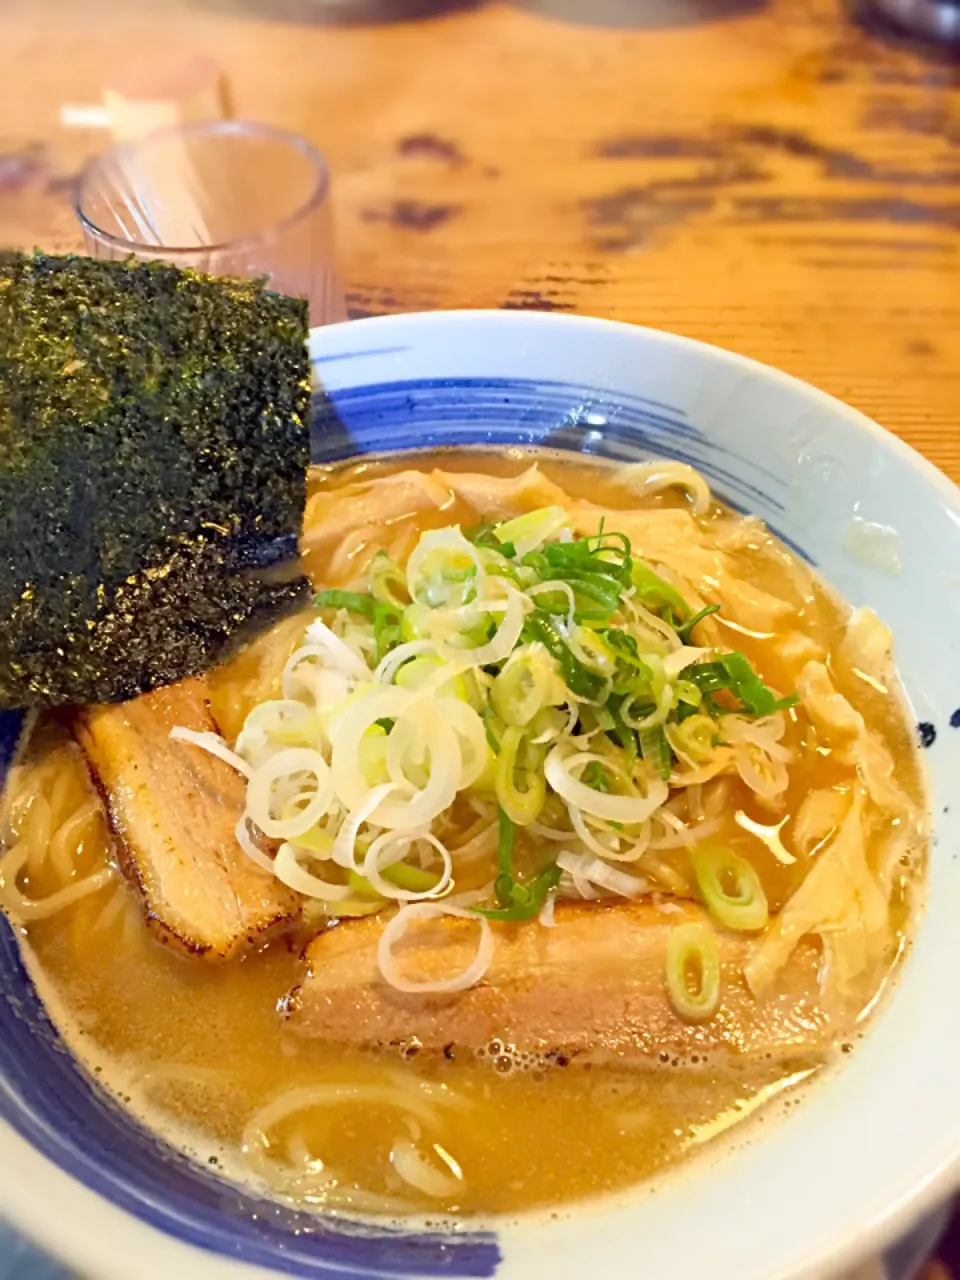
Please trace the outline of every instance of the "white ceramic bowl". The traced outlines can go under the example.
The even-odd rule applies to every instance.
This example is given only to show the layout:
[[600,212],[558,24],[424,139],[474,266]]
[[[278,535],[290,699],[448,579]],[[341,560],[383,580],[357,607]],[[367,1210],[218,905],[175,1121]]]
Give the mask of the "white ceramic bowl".
[[[870,604],[894,630],[900,669],[916,720],[934,726],[937,738],[926,754],[936,827],[927,911],[896,990],[849,1061],[784,1122],[766,1126],[718,1162],[694,1163],[686,1175],[612,1205],[583,1208],[560,1222],[511,1226],[446,1241],[405,1233],[358,1240],[301,1217],[294,1222],[163,1152],[97,1092],[62,1052],[15,960],[11,938],[0,943],[0,1208],[54,1254],[100,1280],[163,1277],[234,1280],[270,1269],[301,1276],[497,1276],[499,1280],[578,1280],[641,1274],[656,1280],[769,1280],[828,1275],[886,1243],[953,1188],[960,1155],[960,999],[952,988],[960,957],[960,492],[927,462],[858,412],[786,375],[721,350],[658,332],[583,318],[525,313],[474,312],[388,317],[314,331],[311,348],[325,393],[314,423],[317,460],[359,451],[466,443],[542,443],[615,457],[679,456],[705,471],[720,498],[759,515],[808,558],[853,605]],[[898,574],[864,563],[880,545],[900,559]],[[896,531],[864,538],[864,522]]]

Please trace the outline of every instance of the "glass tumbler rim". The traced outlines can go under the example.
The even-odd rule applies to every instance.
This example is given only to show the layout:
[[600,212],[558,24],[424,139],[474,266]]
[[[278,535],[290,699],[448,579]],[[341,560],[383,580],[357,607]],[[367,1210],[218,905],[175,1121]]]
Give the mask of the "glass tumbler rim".
[[[251,120],[223,119],[166,125],[117,144],[87,161],[81,173],[73,199],[74,211],[83,231],[105,244],[133,255],[152,253],[160,249],[165,254],[202,255],[262,244],[279,236],[324,202],[329,192],[330,172],[324,156],[309,140],[291,130]],[[310,194],[294,210],[257,231],[216,242],[184,246],[151,243],[116,235],[98,226],[84,210],[83,205],[91,181],[98,176],[108,162],[117,157],[132,156],[147,143],[174,136],[250,136],[287,145],[297,151],[315,167],[316,179]]]

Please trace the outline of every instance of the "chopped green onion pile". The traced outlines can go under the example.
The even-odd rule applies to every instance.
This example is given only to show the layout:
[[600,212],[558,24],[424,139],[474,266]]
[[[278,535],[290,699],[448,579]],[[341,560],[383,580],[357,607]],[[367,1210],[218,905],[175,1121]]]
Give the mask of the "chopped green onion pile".
[[[631,762],[640,757],[660,777],[668,779],[678,759],[669,729],[698,714],[717,721],[731,709],[758,718],[795,705],[796,696],[779,697],[762,682],[744,653],[733,651],[691,664],[668,686],[661,664],[667,650],[663,637],[632,617],[625,600],[632,598],[675,630],[680,643],[691,644],[696,625],[720,610],[715,603],[693,612],[679,591],[633,554],[630,540],[622,533],[602,531],[594,537],[572,537],[562,508],[546,508],[500,524],[486,523],[465,532],[483,558],[485,572],[529,593],[532,603],[516,647],[519,651],[538,645],[552,660],[564,688],[581,705],[580,724],[587,730],[600,726]],[[424,560],[424,571],[412,600],[404,571],[382,552],[374,558],[369,593],[328,589],[315,598],[320,609],[345,610],[372,623],[377,662],[401,642],[429,637],[431,613],[468,604],[475,594],[476,566],[435,551]],[[550,702],[529,672],[493,664],[487,670],[495,678],[490,702],[481,708],[491,749],[501,754],[504,722],[527,727]],[[465,647],[482,646],[496,630],[494,614],[481,615],[457,639]],[[539,529],[552,538],[566,533],[567,540],[546,540],[519,557],[516,546]],[[511,735],[507,749],[523,763],[522,735]]]
[[[470,790],[493,795],[499,817],[497,904],[477,909],[489,920],[520,921],[536,916],[561,879],[560,869],[550,860],[526,880],[517,875],[513,859],[518,833],[537,821],[553,791],[545,779],[545,761],[560,741],[571,754],[584,748],[596,757],[571,782],[581,796],[639,797],[677,772],[707,764],[723,742],[724,716],[766,717],[795,705],[765,685],[744,653],[712,647],[690,653],[698,626],[720,610],[714,603],[693,611],[680,591],[634,553],[629,537],[601,526],[596,536],[574,536],[567,512],[552,506],[503,522],[425,533],[404,569],[380,551],[370,566],[367,591],[331,589],[320,593],[315,602],[377,664],[401,644],[412,642],[410,656],[393,670],[392,682],[402,690],[432,691],[468,704],[480,719],[487,758]],[[747,861],[728,851],[713,849],[694,854],[692,868],[703,902],[721,925],[754,930],[766,924],[767,905],[758,879]],[[371,783],[385,780],[385,744],[371,740],[362,755]],[[404,863],[390,870],[401,889],[431,886]],[[510,642],[498,643],[512,610],[517,610]],[[388,736],[393,723],[388,717],[369,729]]]
[[[578,537],[569,511],[552,505],[503,522],[426,530],[402,565],[379,551],[358,580],[315,596],[317,615],[282,670],[282,697],[259,703],[248,714],[234,748],[235,765],[247,776],[246,809],[236,839],[252,858],[330,915],[360,916],[402,903],[383,936],[397,940],[409,919],[436,913],[453,890],[453,914],[474,911],[482,940],[477,958],[459,978],[423,981],[414,989],[452,991],[473,983],[488,962],[491,927],[540,919],[550,925],[555,897],[642,896],[659,880],[646,851],[673,844],[688,860],[685,879],[717,926],[746,932],[764,929],[770,916],[763,886],[751,863],[731,849],[702,843],[708,832],[666,808],[672,791],[737,769],[747,785],[768,798],[786,789],[783,713],[797,701],[766,686],[746,655],[717,644],[716,604],[691,606],[667,570],[637,557],[627,534],[606,528]],[[702,924],[670,930],[664,982],[677,1013],[691,1021],[712,1016],[720,999],[717,936]],[[412,989],[382,946],[377,961],[388,983]],[[255,841],[256,830],[279,844],[271,861]],[[455,904],[461,892],[486,883],[469,909]],[[496,839],[496,872],[489,873]]]
[[[693,1021],[714,1016],[720,997],[719,930],[758,932],[770,923],[765,888],[750,859],[722,843],[724,792],[711,781],[733,776],[762,803],[778,807],[787,794],[793,734],[786,713],[798,700],[768,686],[744,652],[726,649],[719,603],[702,603],[667,543],[652,563],[636,554],[630,537],[589,515],[588,534],[576,532],[589,507],[563,502],[498,522],[425,529],[400,563],[384,551],[352,561],[352,580],[315,596],[316,613],[297,647],[284,653],[278,688],[250,709],[234,744],[182,727],[175,735],[224,759],[245,776],[245,808],[235,833],[243,853],[306,900],[305,910],[328,917],[369,915],[395,904],[376,947],[382,979],[402,992],[454,993],[480,982],[491,961],[497,929],[537,919],[550,928],[557,899],[617,898],[638,901],[657,890],[702,904],[666,929],[664,989],[679,1017]],[[409,973],[392,952],[411,925],[448,916],[470,916],[477,952],[459,974]],[[758,825],[744,808],[735,819],[784,862],[797,861],[778,841],[780,828]],[[711,592],[728,572],[718,548],[715,569],[698,574]],[[706,550],[710,530],[688,525],[691,550]],[[707,489],[697,482],[697,514],[703,514]],[[624,513],[624,526],[645,528]]]

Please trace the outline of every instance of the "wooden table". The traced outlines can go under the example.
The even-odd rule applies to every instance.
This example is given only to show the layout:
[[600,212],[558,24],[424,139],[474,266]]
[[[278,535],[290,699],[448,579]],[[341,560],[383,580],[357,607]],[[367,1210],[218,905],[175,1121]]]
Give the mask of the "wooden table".
[[[93,13],[75,0],[34,1],[0,8],[0,112],[11,128],[0,157],[0,238],[19,245],[79,246],[67,199],[68,180],[98,137],[68,134],[56,122],[62,102],[96,101],[108,64],[145,48],[170,48],[178,39],[217,53],[229,75],[238,114],[260,117],[308,134],[331,159],[343,269],[353,315],[442,307],[542,308],[589,313],[661,327],[738,350],[815,383],[878,418],[960,481],[960,61],[861,22],[840,0],[535,0],[483,4],[424,21],[336,28],[308,23],[320,0],[196,0],[191,4],[100,4]],[[576,24],[557,15],[565,9],[595,15]],[[619,14],[633,26],[603,26]]]
[[[436,307],[506,307],[577,311],[661,327],[735,349],[815,383],[878,419],[960,480],[960,61],[862,23],[841,0],[540,0],[487,3],[422,22],[335,28],[309,24],[322,0],[194,0],[194,4],[101,0],[94,11],[78,0],[0,0],[0,114],[8,133],[0,147],[0,242],[62,250],[80,247],[68,200],[71,177],[100,139],[57,127],[62,103],[97,101],[107,67],[147,48],[167,51],[180,42],[216,53],[229,75],[237,113],[278,123],[310,136],[329,157],[334,173],[341,257],[353,316]],[[595,16],[576,24],[562,19],[563,8]]]

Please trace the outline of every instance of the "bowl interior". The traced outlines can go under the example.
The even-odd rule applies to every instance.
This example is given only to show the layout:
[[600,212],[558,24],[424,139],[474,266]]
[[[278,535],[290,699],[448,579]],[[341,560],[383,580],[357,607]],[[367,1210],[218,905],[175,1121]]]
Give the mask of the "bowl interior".
[[[443,1236],[412,1232],[349,1233],[243,1192],[157,1143],[98,1090],[61,1045],[20,963],[10,928],[0,927],[0,1191],[22,1207],[20,1222],[70,1259],[103,1257],[102,1274],[122,1274],[121,1259],[100,1237],[109,1205],[166,1234],[186,1275],[235,1273],[227,1258],[295,1275],[503,1276],[618,1274],[623,1249],[640,1250],[648,1274],[766,1280],[800,1274],[901,1229],[932,1187],[941,1187],[960,1148],[960,1097],[953,1082],[952,1061],[960,1048],[960,1008],[944,976],[960,965],[960,933],[952,927],[950,905],[960,889],[960,805],[949,802],[960,773],[960,667],[953,649],[960,630],[960,497],[938,472],[852,410],[792,379],[719,350],[654,332],[596,321],[519,313],[462,313],[396,317],[316,330],[312,346],[320,388],[314,400],[313,457],[320,462],[372,451],[480,444],[506,449],[531,443],[626,461],[654,455],[678,457],[703,471],[722,500],[757,515],[818,568],[853,605],[870,604],[894,630],[901,673],[917,720],[933,725],[936,738],[926,754],[936,825],[929,908],[894,997],[849,1063],[826,1088],[814,1091],[794,1117],[726,1157],[722,1179],[703,1164],[656,1194],[552,1224],[548,1232],[524,1226]],[[64,1173],[96,1194],[83,1221],[67,1226],[45,1189]],[[17,718],[0,715],[0,779],[15,741]],[[41,1172],[25,1184],[24,1140],[46,1158]]]

